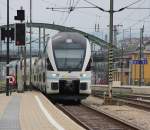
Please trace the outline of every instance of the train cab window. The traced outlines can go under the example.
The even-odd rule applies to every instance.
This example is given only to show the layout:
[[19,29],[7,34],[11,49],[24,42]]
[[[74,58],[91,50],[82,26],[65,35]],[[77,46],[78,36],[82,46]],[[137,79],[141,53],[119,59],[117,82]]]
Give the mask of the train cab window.
[[54,70],[48,57],[47,60],[47,70],[49,70],[53,71]]
[[87,65],[86,70],[86,71],[90,71],[91,70],[91,66],[92,60],[91,57]]

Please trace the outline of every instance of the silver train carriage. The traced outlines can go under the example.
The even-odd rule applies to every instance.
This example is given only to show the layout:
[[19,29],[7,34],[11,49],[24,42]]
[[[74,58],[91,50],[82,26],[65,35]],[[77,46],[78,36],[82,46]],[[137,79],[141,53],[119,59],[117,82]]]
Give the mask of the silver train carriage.
[[70,32],[61,32],[50,38],[49,38],[45,51],[45,53],[39,58],[35,60],[34,59],[32,78],[32,84],[41,91],[47,94],[51,97],[55,99],[67,99],[80,100],[86,98],[90,93],[91,95],[91,86],[90,88],[91,82],[91,47],[89,42],[87,38],[78,33]]

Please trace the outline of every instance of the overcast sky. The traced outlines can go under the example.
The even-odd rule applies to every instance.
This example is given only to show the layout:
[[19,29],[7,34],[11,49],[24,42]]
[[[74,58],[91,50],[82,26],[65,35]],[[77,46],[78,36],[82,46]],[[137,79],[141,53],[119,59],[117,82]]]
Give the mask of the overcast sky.
[[[93,32],[95,23],[99,23],[100,24],[101,32],[106,32],[108,29],[107,25],[109,24],[109,14],[101,11],[97,9],[76,9],[69,14],[68,12],[56,12],[49,10],[46,9],[46,7],[67,7],[69,6],[69,2],[70,0],[32,0],[33,2],[33,22],[39,22],[52,23],[54,22],[56,24],[68,26],[75,27],[78,29],[83,30],[87,32]],[[120,24],[124,26],[119,28],[121,29],[129,29],[130,27],[135,31],[133,32],[138,33],[138,31],[142,26],[144,23],[145,27],[145,34],[149,35],[150,23],[150,10],[131,10],[127,9],[123,11],[118,13],[115,13],[114,18],[114,24]],[[16,10],[20,8],[20,6],[24,6],[23,7],[26,11],[26,21],[29,20],[29,0],[10,0],[10,22],[14,24],[14,15],[16,15]],[[6,24],[6,10],[7,0],[0,0],[0,24]],[[117,10],[134,2],[138,0],[114,0],[114,8]],[[111,0],[87,0],[107,10],[109,10],[109,1]],[[150,7],[150,0],[141,0],[141,1],[131,7]],[[75,4],[78,2],[77,6],[92,6],[83,0],[71,0]]]

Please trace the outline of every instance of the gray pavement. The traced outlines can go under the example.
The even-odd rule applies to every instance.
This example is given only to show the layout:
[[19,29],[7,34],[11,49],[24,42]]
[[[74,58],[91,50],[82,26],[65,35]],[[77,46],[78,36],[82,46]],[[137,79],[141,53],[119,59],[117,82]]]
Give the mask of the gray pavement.
[[3,114],[0,118],[0,130],[21,130],[19,118],[20,106],[21,97],[17,96],[16,96],[12,97],[12,98],[5,110]]

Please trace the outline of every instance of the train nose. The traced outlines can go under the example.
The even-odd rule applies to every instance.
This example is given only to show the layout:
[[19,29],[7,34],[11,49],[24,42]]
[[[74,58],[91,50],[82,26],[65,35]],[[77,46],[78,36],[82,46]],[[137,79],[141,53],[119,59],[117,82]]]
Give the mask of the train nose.
[[78,95],[79,93],[79,87],[80,81],[78,80],[60,80],[59,83],[59,90],[60,94],[74,95]]

